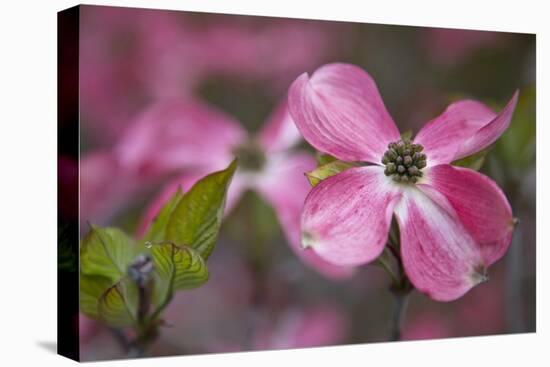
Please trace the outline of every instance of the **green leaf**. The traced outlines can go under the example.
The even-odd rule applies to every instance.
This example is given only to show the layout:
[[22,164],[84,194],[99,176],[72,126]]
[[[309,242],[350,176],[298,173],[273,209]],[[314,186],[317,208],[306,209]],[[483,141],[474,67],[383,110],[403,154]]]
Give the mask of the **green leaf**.
[[317,165],[320,166],[333,162],[337,160],[338,159],[328,154],[324,154],[319,152],[318,151],[316,155]]
[[209,175],[199,181],[182,197],[172,213],[166,227],[166,240],[179,245],[187,245],[197,250],[202,257],[207,260],[215,245],[222,220],[228,187],[238,164],[235,159],[226,169]]
[[103,276],[113,281],[117,281],[126,274],[127,268],[132,261],[135,255],[135,248],[131,239],[123,232],[116,228],[100,228],[92,226],[91,230],[82,240],[80,251],[81,274]]
[[138,289],[135,283],[126,276],[118,282],[106,290],[101,296],[98,301],[98,311],[100,320],[113,327],[125,327],[135,325],[137,321]]
[[171,283],[174,290],[195,288],[205,283],[208,279],[209,275],[207,267],[205,262],[198,252],[187,246],[177,246],[172,243],[162,243],[164,244],[154,245],[151,249],[151,253],[153,258],[155,269],[161,278],[167,280]]
[[309,182],[313,187],[320,183],[323,180],[327,178],[335,175],[343,171],[356,166],[356,164],[342,161],[336,160],[318,167],[310,172],[305,173],[307,178]]
[[166,228],[172,214],[177,205],[180,201],[183,196],[182,188],[178,188],[177,192],[173,195],[171,199],[166,203],[159,213],[155,218],[150,228],[142,240],[146,241],[162,241],[166,239]]
[[97,320],[99,319],[98,304],[98,300],[102,295],[113,283],[111,280],[105,277],[94,275],[86,275],[80,274],[80,310],[89,317]]
[[169,242],[155,244],[151,249],[155,272],[155,286],[153,290],[153,304],[157,307],[150,318],[154,320],[168,304],[172,298],[173,294],[176,290],[195,288],[203,284],[208,280],[209,274],[205,261],[198,253],[198,252],[187,246],[178,246]]
[[479,171],[483,165],[488,152],[491,150],[491,146],[485,149],[474,154],[452,162],[452,165],[468,168],[473,169],[471,170]]

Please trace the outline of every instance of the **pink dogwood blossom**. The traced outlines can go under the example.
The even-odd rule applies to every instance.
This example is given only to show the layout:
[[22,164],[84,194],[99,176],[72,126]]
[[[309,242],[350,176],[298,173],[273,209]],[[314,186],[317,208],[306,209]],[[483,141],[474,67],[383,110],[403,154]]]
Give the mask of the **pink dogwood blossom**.
[[400,250],[405,272],[415,287],[435,300],[450,301],[460,297],[475,285],[487,279],[486,269],[504,255],[511,241],[514,224],[511,208],[503,192],[490,178],[470,169],[452,166],[452,162],[475,153],[493,144],[509,125],[517,100],[517,91],[498,115],[481,103],[471,100],[464,100],[453,103],[439,116],[425,124],[412,141],[402,140],[398,128],[386,109],[373,79],[359,67],[346,64],[329,64],[320,68],[310,76],[306,73],[298,77],[290,87],[288,99],[290,113],[303,137],[318,150],[342,160],[357,162],[361,164],[322,181],[307,195],[302,214],[302,245],[310,248],[322,258],[337,265],[356,266],[371,262],[380,255],[386,244],[393,215],[400,227]]
[[167,184],[165,188],[146,210],[145,217],[137,235],[143,234],[160,209],[181,185],[186,190],[199,178],[210,172],[225,167],[235,156],[239,157],[239,168],[234,177],[228,193],[227,206],[228,212],[246,190],[254,190],[273,206],[290,245],[302,260],[326,276],[335,278],[351,276],[351,268],[328,263],[312,251],[303,251],[300,247],[300,215],[304,200],[309,190],[309,185],[303,179],[303,173],[315,167],[315,160],[310,154],[290,150],[302,139],[284,105],[277,108],[262,130],[254,137],[250,137],[238,122],[222,112],[199,102],[185,102],[172,100],[159,103],[146,112],[127,132],[116,148],[118,159],[125,170],[157,173],[170,172],[180,173],[180,177]]

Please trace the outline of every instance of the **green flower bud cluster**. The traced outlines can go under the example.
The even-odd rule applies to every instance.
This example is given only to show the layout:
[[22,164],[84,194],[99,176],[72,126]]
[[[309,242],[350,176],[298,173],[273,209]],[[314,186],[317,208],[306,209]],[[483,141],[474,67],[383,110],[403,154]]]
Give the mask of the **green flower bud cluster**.
[[384,154],[381,161],[385,166],[384,172],[386,176],[392,176],[393,180],[397,182],[410,183],[416,183],[420,177],[422,177],[422,170],[426,165],[426,155],[422,153],[423,149],[423,145],[411,143],[409,140],[401,140],[399,141],[388,144],[388,149]]
[[140,253],[128,267],[128,274],[131,279],[140,287],[144,287],[151,278],[152,273],[153,269],[153,262],[151,257]]

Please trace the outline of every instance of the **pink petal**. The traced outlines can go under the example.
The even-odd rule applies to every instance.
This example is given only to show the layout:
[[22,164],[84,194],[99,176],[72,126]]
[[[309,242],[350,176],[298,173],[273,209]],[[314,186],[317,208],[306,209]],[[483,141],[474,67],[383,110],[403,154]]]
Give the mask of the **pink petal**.
[[288,111],[286,101],[277,107],[259,134],[259,142],[266,152],[270,153],[282,151],[290,148],[298,143],[301,139],[301,135],[297,128]]
[[351,268],[339,266],[326,261],[310,249],[303,249],[300,244],[300,218],[305,199],[311,188],[303,173],[316,167],[315,159],[307,154],[295,154],[291,156],[283,155],[271,159],[264,175],[257,185],[258,190],[273,207],[277,213],[278,219],[291,248],[302,261],[325,276],[332,279],[340,279],[349,278],[353,272]]
[[173,170],[193,167],[206,168],[212,170],[220,169],[232,159],[232,149],[246,138],[246,133],[237,122],[220,111],[195,101],[180,101],[172,100],[157,103],[149,109],[128,129],[116,148],[117,155],[122,165],[131,169],[154,173],[163,172],[169,172]]
[[468,139],[461,146],[456,159],[459,159],[473,154],[487,147],[496,141],[507,129],[511,121],[518,99],[519,91],[516,91],[511,99],[496,117],[488,124],[477,130],[473,136]]
[[449,301],[459,298],[470,289],[485,279],[485,264],[481,253],[475,241],[460,222],[418,189],[414,187],[404,191],[403,199],[396,207],[396,216],[399,224],[401,236],[401,254],[406,273],[415,287],[437,301]]
[[387,144],[400,138],[399,131],[385,107],[374,81],[363,69],[347,64],[328,64],[315,71],[311,77],[304,73],[294,81],[290,88],[288,98],[290,112],[300,131],[306,140],[317,149],[343,160],[352,161],[366,161],[380,164],[380,159],[387,148]]
[[426,186],[432,187],[443,195],[450,203],[461,222],[480,246],[486,265],[490,265],[502,257],[510,245],[514,227],[511,207],[504,194],[494,181],[484,175],[469,169],[447,165],[439,165],[426,170],[425,181],[418,186],[424,190]]
[[382,173],[384,168],[377,166],[351,168],[323,181],[314,188],[306,198],[302,216],[302,244],[311,248],[324,259],[335,264],[349,266],[366,264],[380,255],[386,243],[392,216],[393,209],[400,196],[400,187]]
[[429,122],[422,128],[414,139],[415,143],[422,144],[428,158],[427,162],[429,166],[445,163],[450,163],[455,160],[471,155],[487,147],[496,141],[508,127],[517,102],[518,92],[517,90],[511,99],[498,115],[482,103],[471,100],[464,100],[453,103],[439,116]]

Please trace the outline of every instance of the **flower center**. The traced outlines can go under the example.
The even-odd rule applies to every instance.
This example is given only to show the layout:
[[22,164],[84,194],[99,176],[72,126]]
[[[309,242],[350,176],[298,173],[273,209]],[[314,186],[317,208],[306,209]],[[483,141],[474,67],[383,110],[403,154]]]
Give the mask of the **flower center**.
[[410,140],[399,140],[399,141],[388,144],[388,149],[384,154],[381,161],[385,166],[384,175],[393,177],[393,181],[407,183],[416,183],[419,178],[422,177],[422,170],[426,165],[426,155],[422,153],[423,145],[411,143]]
[[236,147],[232,152],[237,156],[239,163],[239,167],[246,171],[258,171],[262,169],[265,163],[266,159],[265,155],[262,149],[255,141],[249,141]]

